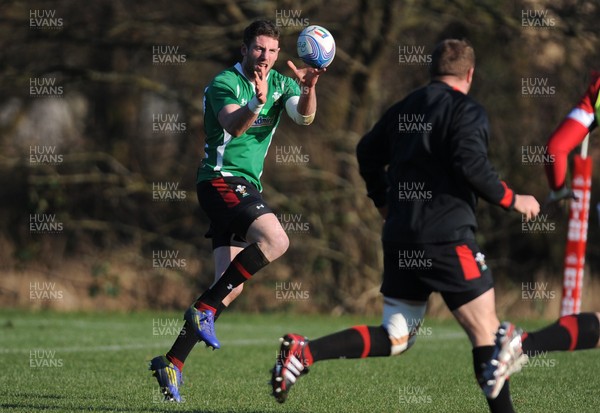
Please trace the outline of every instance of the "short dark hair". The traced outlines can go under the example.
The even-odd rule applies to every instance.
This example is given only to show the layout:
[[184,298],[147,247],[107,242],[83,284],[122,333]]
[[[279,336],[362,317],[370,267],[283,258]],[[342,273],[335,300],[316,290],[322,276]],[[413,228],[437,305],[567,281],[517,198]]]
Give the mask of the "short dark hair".
[[465,78],[470,68],[475,67],[475,55],[473,47],[466,40],[446,39],[437,44],[432,54],[432,59],[430,69],[430,73],[431,77],[445,76],[447,75],[456,76],[460,78]]
[[268,20],[257,20],[252,23],[244,30],[243,41],[245,45],[249,47],[252,42],[257,37],[263,35],[279,40],[280,34],[280,29],[274,24]]

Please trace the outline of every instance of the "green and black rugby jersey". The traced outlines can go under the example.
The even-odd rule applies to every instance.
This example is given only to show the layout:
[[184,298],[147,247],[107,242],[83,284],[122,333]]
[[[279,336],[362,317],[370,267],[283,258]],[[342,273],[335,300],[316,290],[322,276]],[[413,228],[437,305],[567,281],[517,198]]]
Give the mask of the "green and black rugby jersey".
[[217,115],[222,108],[229,104],[236,104],[244,107],[255,95],[255,85],[244,75],[241,63],[219,73],[205,90],[204,103],[205,156],[197,175],[197,182],[213,179],[219,177],[243,177],[253,184],[262,191],[260,180],[263,171],[264,161],[273,136],[285,108],[285,104],[290,97],[301,95],[299,85],[291,78],[271,69],[268,74],[268,93],[267,100],[253,125],[242,135],[234,137],[224,130],[218,121]]

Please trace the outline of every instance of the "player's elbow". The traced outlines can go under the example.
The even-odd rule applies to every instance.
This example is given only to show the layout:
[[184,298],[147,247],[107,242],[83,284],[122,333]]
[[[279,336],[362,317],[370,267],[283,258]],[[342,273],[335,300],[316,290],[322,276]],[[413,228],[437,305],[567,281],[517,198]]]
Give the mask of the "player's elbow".
[[307,126],[313,123],[313,122],[315,118],[315,114],[307,115],[306,116],[299,113],[297,113],[293,118],[294,122],[299,125],[302,126]]
[[238,137],[242,135],[246,132],[250,125],[243,119],[245,118],[239,116],[240,111],[244,109],[240,108],[232,112],[230,108],[226,107],[220,111],[218,117],[218,121],[223,130],[228,134],[234,137]]
[[244,134],[246,130],[242,127],[237,127],[233,125],[226,125],[222,127],[228,134],[235,138],[240,136]]
[[553,157],[560,156],[565,156],[569,153],[570,149],[562,140],[554,136],[548,140],[546,150],[547,154]]
[[313,122],[313,120],[305,120],[307,121],[302,121],[298,123],[297,121],[297,125],[298,124],[301,126],[307,126],[312,124]]
[[227,133],[231,135],[231,136],[235,138],[241,136],[244,132],[244,131],[237,129],[225,129]]
[[313,113],[309,114],[300,113],[298,108],[299,98],[298,96],[294,96],[287,100],[285,105],[286,111],[289,117],[297,124],[303,126],[310,125],[314,120],[316,113],[316,106],[309,108],[305,108],[302,110],[313,110]]

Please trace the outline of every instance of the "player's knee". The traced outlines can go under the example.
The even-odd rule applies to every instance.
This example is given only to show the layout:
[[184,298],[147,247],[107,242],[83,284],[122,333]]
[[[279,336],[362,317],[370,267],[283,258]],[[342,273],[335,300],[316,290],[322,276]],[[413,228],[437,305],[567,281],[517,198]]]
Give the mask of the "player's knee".
[[289,238],[283,229],[280,231],[278,231],[271,234],[265,239],[259,242],[259,247],[266,258],[271,262],[283,255],[287,250],[289,246]]
[[384,302],[383,321],[382,325],[387,330],[391,344],[391,350],[390,355],[398,355],[404,352],[414,345],[417,335],[418,330],[422,322],[426,309],[426,302],[420,303],[415,303],[395,298],[385,297]]
[[390,339],[391,347],[390,355],[393,356],[401,354],[411,348],[414,344],[416,340],[416,332],[419,326],[410,326],[405,317],[399,313],[391,315],[383,327],[387,330]]
[[282,255],[288,250],[290,242],[288,237],[284,230],[278,237],[277,240],[277,248],[276,248],[280,256]]

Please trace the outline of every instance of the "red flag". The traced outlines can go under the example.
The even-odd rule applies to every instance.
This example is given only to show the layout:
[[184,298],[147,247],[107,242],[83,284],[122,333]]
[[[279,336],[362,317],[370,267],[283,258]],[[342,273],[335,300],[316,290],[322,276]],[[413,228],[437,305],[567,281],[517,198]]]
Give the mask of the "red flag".
[[575,154],[573,172],[572,189],[576,199],[572,199],[569,206],[570,212],[565,258],[563,289],[561,307],[561,316],[580,312],[582,287],[585,261],[585,253],[587,240],[588,222],[591,190],[592,170],[592,159]]

